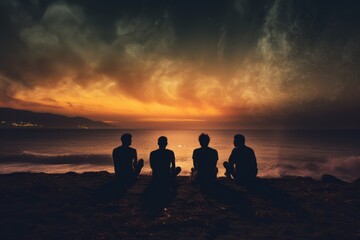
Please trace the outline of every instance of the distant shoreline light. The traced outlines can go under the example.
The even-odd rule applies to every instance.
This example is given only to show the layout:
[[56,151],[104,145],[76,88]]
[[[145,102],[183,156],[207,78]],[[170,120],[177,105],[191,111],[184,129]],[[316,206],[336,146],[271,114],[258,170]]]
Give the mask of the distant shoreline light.
[[35,123],[27,122],[13,122],[12,121],[11,126],[16,127],[41,127],[43,126]]
[[[5,126],[11,128],[43,128],[43,126],[39,124],[30,122],[22,122],[24,121],[16,122],[12,122],[0,121],[1,125],[0,126]],[[85,125],[78,125],[77,128],[84,129],[89,129],[89,127]]]

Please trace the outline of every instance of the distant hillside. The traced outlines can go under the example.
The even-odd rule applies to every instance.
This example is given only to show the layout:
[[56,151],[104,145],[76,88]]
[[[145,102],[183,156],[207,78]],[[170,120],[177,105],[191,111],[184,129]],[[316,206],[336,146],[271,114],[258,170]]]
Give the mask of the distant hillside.
[[0,108],[0,128],[81,128],[92,128],[90,129],[99,128],[114,128],[114,126],[103,122],[90,120],[90,119],[82,117],[69,117],[62,115],[47,113],[40,113],[29,111],[23,110],[19,110],[8,108]]

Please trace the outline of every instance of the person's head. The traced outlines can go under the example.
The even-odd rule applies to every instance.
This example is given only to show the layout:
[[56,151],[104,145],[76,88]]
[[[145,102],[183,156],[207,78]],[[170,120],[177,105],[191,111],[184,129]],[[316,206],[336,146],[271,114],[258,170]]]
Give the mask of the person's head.
[[210,139],[209,135],[204,133],[202,133],[199,135],[199,139],[198,139],[201,146],[202,147],[207,147],[209,145]]
[[162,136],[158,138],[158,144],[160,149],[165,149],[167,145],[167,138],[164,136]]
[[126,133],[122,135],[121,138],[122,145],[126,146],[130,146],[132,142],[132,135],[128,133]]
[[234,137],[234,146],[236,147],[240,147],[245,145],[245,138],[244,136],[240,134],[236,134]]

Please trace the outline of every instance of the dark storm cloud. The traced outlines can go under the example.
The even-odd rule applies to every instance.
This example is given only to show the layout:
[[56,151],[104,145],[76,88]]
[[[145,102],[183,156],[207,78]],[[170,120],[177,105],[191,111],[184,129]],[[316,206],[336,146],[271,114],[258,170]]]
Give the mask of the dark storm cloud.
[[[162,104],[173,104],[196,105],[209,104],[222,110],[224,117],[247,126],[261,126],[269,124],[276,126],[318,126],[324,123],[328,126],[359,127],[360,112],[354,111],[360,107],[359,85],[360,47],[360,15],[360,2],[355,0],[341,1],[280,0],[184,1],[148,1],[142,0],[114,1],[60,1],[46,0],[20,1],[0,0],[0,80],[1,102],[6,103],[14,100],[13,96],[18,89],[32,89],[38,86],[54,88],[66,81],[71,81],[85,88],[97,80],[105,78],[115,82],[116,92],[144,102],[158,102]],[[174,89],[166,87],[176,81]],[[229,100],[222,102],[218,97]]]

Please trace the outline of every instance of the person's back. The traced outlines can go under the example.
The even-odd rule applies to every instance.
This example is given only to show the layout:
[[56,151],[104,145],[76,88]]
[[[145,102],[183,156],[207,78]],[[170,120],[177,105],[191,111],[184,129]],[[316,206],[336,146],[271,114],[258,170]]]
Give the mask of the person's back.
[[233,149],[228,162],[224,162],[224,166],[226,170],[225,175],[229,177],[233,177],[238,183],[249,184],[253,182],[256,178],[258,172],[256,159],[254,151],[250,148],[245,145],[245,137],[239,133],[234,136],[234,144],[235,148]]
[[204,183],[208,183],[216,179],[217,171],[218,152],[214,149],[210,147],[208,147],[208,145],[210,141],[210,137],[206,134],[202,134],[199,136],[199,140],[201,147],[194,150],[193,155],[194,170],[196,173],[196,181],[199,181]]
[[150,153],[150,162],[152,169],[153,173],[152,173],[154,178],[159,179],[167,179],[171,176],[170,175],[171,162],[175,159],[173,151],[166,149],[158,149]]
[[180,167],[175,167],[175,157],[174,152],[168,149],[166,149],[167,143],[167,138],[163,136],[161,136],[158,140],[159,149],[155,150],[150,153],[150,164],[152,171],[153,180],[159,183],[166,184],[170,182],[170,180],[174,180],[176,176],[180,173],[181,169]]
[[197,163],[196,167],[198,176],[206,176],[213,175],[215,170],[218,158],[218,154],[216,150],[212,148],[208,147],[204,147],[206,148],[201,148],[195,149],[193,155],[193,159],[196,159]]
[[119,146],[113,150],[113,154],[114,166],[116,175],[131,174],[133,170],[133,161],[136,157],[137,154],[135,149],[128,146]]
[[115,175],[117,180],[126,181],[131,181],[137,178],[144,164],[144,162],[141,158],[138,162],[137,158],[137,154],[136,149],[129,147],[132,143],[132,135],[127,133],[121,136],[122,145],[114,149],[112,154],[114,166]]
[[257,173],[257,167],[256,158],[254,152],[250,147],[244,146],[240,148],[234,148],[231,155],[229,162],[234,163],[235,167],[235,174],[245,179],[252,179],[256,177]]

